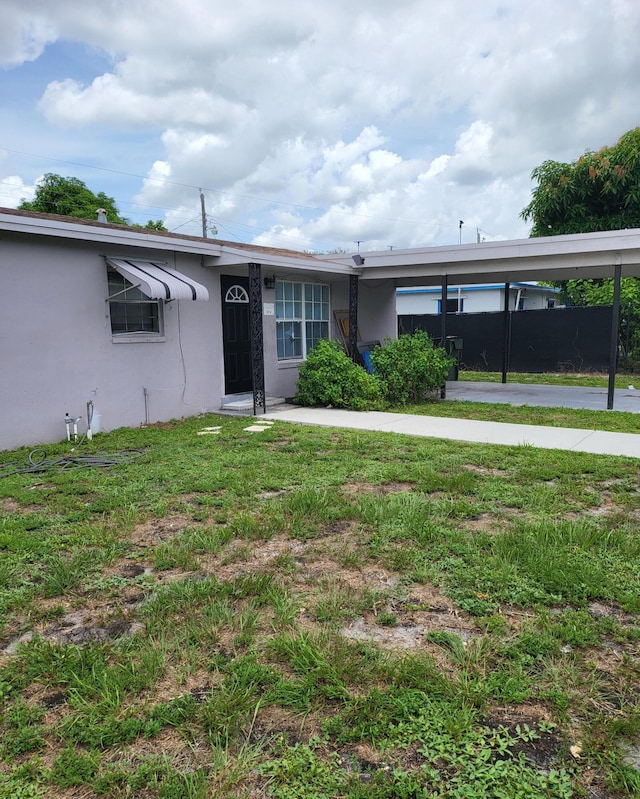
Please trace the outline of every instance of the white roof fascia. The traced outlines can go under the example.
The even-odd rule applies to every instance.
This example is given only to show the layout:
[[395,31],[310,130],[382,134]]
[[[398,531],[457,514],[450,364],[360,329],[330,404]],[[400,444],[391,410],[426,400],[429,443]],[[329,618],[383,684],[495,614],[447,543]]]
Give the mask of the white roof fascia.
[[268,252],[230,247],[226,245],[221,245],[219,256],[209,263],[206,257],[203,265],[219,267],[241,265],[249,263],[259,263],[264,266],[276,268],[280,267],[295,270],[313,271],[324,273],[348,275],[361,273],[362,269],[357,269],[351,264],[329,262],[311,255],[309,258],[283,255]]
[[[585,255],[599,253],[606,254],[611,264],[611,252],[640,250],[640,229],[624,230],[542,237],[459,245],[454,245],[366,252],[359,253],[364,260],[363,270],[365,275],[371,269],[403,266],[446,266],[458,263],[465,263],[532,259],[555,256]],[[317,257],[345,263],[352,259],[352,253]]]
[[511,279],[515,281],[548,279],[563,280],[579,277],[611,277],[614,263],[622,264],[622,274],[640,276],[640,229],[609,231],[579,235],[563,236],[406,250],[364,253],[363,279],[394,279],[397,285],[408,284],[434,284],[444,275],[463,284],[475,278],[480,283]]
[[123,230],[113,227],[100,226],[41,218],[0,213],[0,230],[30,234],[50,236],[81,241],[90,241],[99,243],[168,251],[176,251],[201,255],[218,256],[222,246],[218,243],[163,236],[143,229],[139,231]]
[[79,241],[89,241],[111,246],[124,246],[150,250],[174,251],[199,255],[204,258],[203,266],[222,266],[245,265],[254,261],[270,267],[307,271],[311,270],[324,274],[350,275],[361,273],[352,264],[330,263],[315,257],[300,257],[283,255],[252,249],[235,248],[213,241],[159,235],[147,230],[134,231],[107,226],[71,222],[25,215],[17,215],[0,212],[0,230],[24,234],[48,236]]

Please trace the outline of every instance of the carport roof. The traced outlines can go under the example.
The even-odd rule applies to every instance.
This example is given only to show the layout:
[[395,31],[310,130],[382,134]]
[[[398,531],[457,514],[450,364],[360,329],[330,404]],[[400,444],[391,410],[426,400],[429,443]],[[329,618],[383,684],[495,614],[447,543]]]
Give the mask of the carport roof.
[[[365,261],[357,270],[364,281],[393,280],[396,286],[427,285],[440,285],[444,275],[451,281],[471,283],[553,280],[612,277],[614,264],[621,263],[622,276],[640,276],[640,229],[623,230],[460,245],[364,252],[359,253]],[[327,256],[327,259],[341,263],[353,262],[353,254]]]
[[343,275],[358,274],[363,281],[390,281],[395,287],[440,285],[445,274],[451,282],[474,284],[496,282],[540,281],[612,277],[615,263],[620,263],[622,276],[640,276],[640,229],[636,229],[459,245],[388,250],[380,252],[361,252],[364,263],[359,267],[354,266],[353,254],[321,255],[144,229],[12,209],[0,208],[0,231],[100,242],[106,245],[123,245],[151,250],[169,250],[200,255],[204,266],[240,269],[253,259],[267,269],[288,269],[293,275],[298,269],[321,280],[330,274]]

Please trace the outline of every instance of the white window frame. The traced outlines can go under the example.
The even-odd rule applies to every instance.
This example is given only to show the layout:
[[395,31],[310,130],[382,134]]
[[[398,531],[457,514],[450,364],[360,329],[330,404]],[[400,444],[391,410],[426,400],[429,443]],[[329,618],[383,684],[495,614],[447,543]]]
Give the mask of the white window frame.
[[[165,341],[164,320],[164,300],[146,297],[140,289],[115,270],[108,268],[107,277],[108,289],[109,321],[111,328],[112,341],[116,343],[147,342],[158,342]],[[127,305],[132,308],[144,306],[156,308],[157,329],[138,329],[114,330],[113,312],[116,305],[124,306],[126,311]]]
[[[289,362],[298,362],[305,359],[310,348],[308,341],[314,339],[307,335],[307,324],[319,323],[326,325],[326,338],[330,338],[330,285],[322,283],[305,283],[297,281],[276,280],[276,350],[278,362],[282,364]],[[280,354],[282,350],[280,332],[286,325],[299,326],[300,336],[290,341],[300,341],[300,353]],[[299,299],[295,299],[296,292],[293,287],[290,293],[291,297],[285,298],[280,294],[286,293],[286,285],[300,286]],[[321,297],[319,301],[315,298],[307,299],[307,290],[310,286],[312,295],[318,288],[321,294],[326,293],[326,300]],[[314,318],[314,311],[320,305],[320,318]],[[307,315],[307,304],[311,304],[312,313]],[[296,312],[296,304],[299,304],[299,313]]]

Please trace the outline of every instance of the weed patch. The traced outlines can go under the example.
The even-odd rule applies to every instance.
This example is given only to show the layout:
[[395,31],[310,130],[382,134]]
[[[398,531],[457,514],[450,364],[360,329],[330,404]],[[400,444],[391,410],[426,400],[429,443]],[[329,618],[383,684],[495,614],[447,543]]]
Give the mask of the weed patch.
[[[2,480],[0,534],[0,797],[140,796],[149,799],[264,796],[363,799],[514,796],[565,799],[590,795],[619,799],[638,795],[639,779],[640,545],[636,532],[640,506],[636,461],[583,454],[419,440],[404,436],[275,425],[259,437],[245,433],[246,420],[214,416],[101,435],[101,447],[145,450],[145,457],[110,469],[10,475]],[[219,425],[216,437],[197,437],[198,429]]]

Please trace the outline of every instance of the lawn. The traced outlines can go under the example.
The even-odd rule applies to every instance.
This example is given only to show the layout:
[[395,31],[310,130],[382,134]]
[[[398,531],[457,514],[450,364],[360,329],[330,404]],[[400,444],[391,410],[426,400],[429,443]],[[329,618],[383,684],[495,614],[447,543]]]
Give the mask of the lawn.
[[[481,420],[485,421],[587,429],[640,434],[640,415],[636,413],[604,410],[594,411],[555,407],[521,406],[463,401],[440,400],[435,399],[420,405],[405,406],[396,410],[404,413]],[[507,380],[511,383],[522,383],[607,388],[607,375],[566,373],[551,374],[510,373]],[[501,382],[501,374],[493,372],[465,372],[460,372],[460,380],[474,382]],[[640,388],[640,375],[616,375],[616,387],[623,388],[634,385]]]
[[[608,374],[600,373],[576,373],[572,372],[552,373],[527,373],[509,372],[507,376],[508,382],[513,383],[598,387],[604,388],[608,387]],[[501,382],[502,376],[501,372],[483,372],[467,370],[461,370],[459,374],[459,380],[479,382]],[[640,374],[617,373],[615,377],[615,388],[626,388],[630,385],[634,385],[640,388]]]
[[408,405],[396,409],[399,413],[404,413],[453,418],[461,418],[504,423],[600,430],[604,431],[640,434],[640,414],[629,412],[600,410],[596,411],[558,407],[515,406],[504,403],[498,404],[446,399],[448,400],[434,400],[418,405]]
[[28,465],[28,450],[0,453],[0,678],[0,797],[203,799],[207,797],[351,799],[635,797],[640,794],[640,565],[638,460],[520,447],[500,447],[274,423],[260,433],[244,430],[250,420],[210,416],[100,435],[71,454],[65,441],[31,457],[58,463],[48,470],[7,474]]

